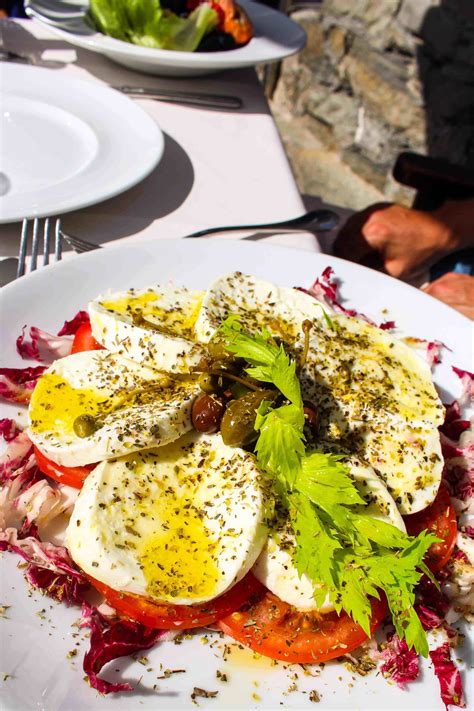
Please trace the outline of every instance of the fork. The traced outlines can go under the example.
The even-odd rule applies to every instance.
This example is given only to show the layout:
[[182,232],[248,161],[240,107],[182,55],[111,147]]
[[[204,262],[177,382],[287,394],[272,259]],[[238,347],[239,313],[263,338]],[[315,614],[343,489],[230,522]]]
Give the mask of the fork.
[[240,225],[222,226],[203,229],[184,236],[184,239],[197,238],[217,233],[234,231],[257,230],[260,232],[292,232],[307,231],[315,234],[330,231],[338,226],[340,219],[337,213],[331,210],[325,209],[314,209],[296,218],[278,222]]
[[[38,255],[40,251],[41,234],[43,238],[43,266],[48,266],[51,254],[51,223],[55,218],[45,218],[42,226],[40,219],[34,218],[31,230],[28,219],[23,220],[21,233],[20,246],[18,258],[17,278],[25,274],[26,264],[26,256],[30,231],[32,236],[31,245],[31,257],[29,271],[31,272],[36,270],[38,261]],[[56,218],[54,226],[54,255],[55,261],[60,261],[62,257],[62,241],[65,241],[76,253],[82,253],[101,248],[100,246],[86,241],[69,234],[65,233],[61,230],[61,222],[60,218]]]
[[[43,266],[48,265],[50,260],[50,252],[52,245],[50,225],[50,218],[46,218],[41,229],[41,225],[40,220],[36,218],[33,221],[31,232],[31,257],[29,267],[29,272],[35,271],[37,267],[41,238],[43,243]],[[26,257],[29,238],[29,220],[24,218],[22,225],[19,252],[18,257],[17,278],[23,276],[26,270]],[[62,251],[60,225],[59,218],[56,222],[54,232],[54,258],[56,262],[61,260],[62,256]]]
[[[307,231],[315,233],[329,231],[338,225],[339,216],[331,210],[317,209],[304,214],[297,218],[274,223],[225,226],[207,228],[184,236],[184,238],[195,238],[220,232],[239,231],[253,229],[261,231]],[[101,246],[61,231],[61,221],[57,217],[55,225],[55,260],[59,261],[62,255],[61,244],[62,239],[77,253],[83,253],[101,248]],[[28,226],[29,220],[24,219],[22,227],[18,264],[17,277],[23,276],[25,272],[25,264],[28,239]],[[30,272],[36,270],[40,237],[40,220],[36,217],[33,221]],[[44,248],[43,266],[49,264],[50,238],[50,218],[45,218],[43,230]]]

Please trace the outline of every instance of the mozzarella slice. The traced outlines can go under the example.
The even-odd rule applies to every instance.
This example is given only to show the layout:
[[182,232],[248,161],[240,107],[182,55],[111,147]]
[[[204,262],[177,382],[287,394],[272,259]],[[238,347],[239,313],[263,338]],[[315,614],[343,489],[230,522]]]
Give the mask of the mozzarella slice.
[[[40,378],[31,398],[29,411],[30,423],[29,436],[44,454],[58,464],[68,467],[93,463],[145,448],[160,446],[178,438],[192,428],[191,417],[192,402],[199,391],[198,383],[192,378],[172,378],[104,350],[77,353],[56,361]],[[77,418],[84,415],[92,417],[97,429],[88,436],[78,436],[74,427]]]
[[[282,600],[301,610],[318,610],[322,612],[328,612],[334,609],[328,597],[319,609],[314,600],[315,587],[306,573],[300,577],[292,559],[292,552],[295,546],[295,539],[286,521],[280,521],[269,536],[267,542],[252,571],[259,581]],[[365,507],[360,507],[361,511],[368,515],[391,524],[405,532],[405,525],[393,499],[372,468],[353,458],[348,463],[354,480],[362,497],[370,503]]]
[[180,287],[157,287],[116,293],[99,297],[88,305],[92,332],[97,341],[107,349],[163,372],[179,374],[189,373],[191,367],[198,364],[202,356],[202,348],[195,342],[193,329],[201,304],[203,294]]
[[253,456],[240,449],[227,447],[219,435],[202,435],[191,433],[172,444],[101,464],[88,476],[77,500],[66,534],[68,548],[74,561],[87,573],[114,589],[146,596],[154,600],[180,604],[190,604],[208,601],[222,594],[244,576],[253,565],[266,539],[264,520],[265,487]]
[[384,331],[360,319],[332,313],[327,317],[327,308],[308,294],[295,289],[281,288],[259,279],[237,272],[219,279],[207,290],[195,328],[197,338],[205,343],[212,338],[222,321],[230,314],[237,314],[244,329],[251,332],[265,328],[285,342],[291,354],[298,362],[302,359],[306,344],[302,326],[304,320],[311,323],[308,353],[300,376],[303,397],[313,403],[319,418],[319,444],[326,449],[356,455],[370,463],[386,484],[403,513],[408,514],[421,510],[434,500],[439,486],[442,470],[441,448],[437,429],[444,419],[444,409],[434,387],[429,366],[408,345]]
[[[323,448],[354,454],[369,462],[384,481],[402,513],[409,514],[423,509],[435,499],[442,473],[442,459],[438,428],[444,418],[444,409],[433,384],[429,367],[410,347],[384,331],[358,319],[342,316],[332,317],[334,330],[322,321],[313,321],[309,347],[301,379],[303,397],[312,402],[319,416],[319,440]],[[303,352],[304,344],[302,338],[293,350],[297,358]]]
[[291,344],[301,333],[301,323],[307,318],[323,318],[323,307],[320,302],[298,289],[279,287],[269,282],[237,272],[218,278],[205,294],[195,327],[196,338],[205,344],[214,336],[219,326],[230,314],[239,316],[243,329],[252,333],[266,329],[286,342]]

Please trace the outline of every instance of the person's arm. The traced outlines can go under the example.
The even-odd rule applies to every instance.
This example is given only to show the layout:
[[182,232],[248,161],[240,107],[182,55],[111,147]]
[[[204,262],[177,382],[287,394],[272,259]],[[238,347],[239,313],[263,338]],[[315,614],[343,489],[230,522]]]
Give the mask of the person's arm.
[[397,278],[408,279],[427,268],[446,255],[458,250],[474,245],[474,198],[461,201],[448,201],[440,208],[432,212],[424,212],[394,204],[384,203],[377,204],[351,216],[341,229],[334,245],[334,251],[337,256],[380,269]]
[[445,303],[458,311],[472,320],[474,320],[474,277],[466,274],[448,273],[438,279],[422,287],[423,291]]

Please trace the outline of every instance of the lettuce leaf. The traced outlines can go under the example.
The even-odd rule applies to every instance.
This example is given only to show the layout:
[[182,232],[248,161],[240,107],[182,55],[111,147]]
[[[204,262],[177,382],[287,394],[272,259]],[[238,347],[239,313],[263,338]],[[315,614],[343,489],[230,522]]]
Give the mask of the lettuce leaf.
[[90,12],[92,20],[99,31],[117,39],[150,48],[183,51],[195,51],[205,34],[216,27],[219,21],[218,13],[206,3],[200,4],[187,18],[183,18],[166,9],[161,8],[159,0],[90,0]]

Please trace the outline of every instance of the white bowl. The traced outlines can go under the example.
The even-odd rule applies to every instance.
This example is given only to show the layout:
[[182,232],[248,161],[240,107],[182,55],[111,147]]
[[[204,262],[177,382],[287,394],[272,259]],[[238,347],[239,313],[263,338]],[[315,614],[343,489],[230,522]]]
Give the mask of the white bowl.
[[[306,45],[306,33],[298,24],[282,13],[250,0],[239,0],[239,4],[244,8],[253,23],[254,37],[247,45],[233,50],[201,53],[153,49],[136,45],[115,39],[91,29],[84,20],[77,20],[63,27],[55,26],[45,22],[51,31],[69,43],[104,55],[113,61],[141,72],[166,76],[193,76],[210,74],[224,70],[251,66],[278,61],[299,51]],[[25,11],[37,20],[41,21],[35,10],[35,0],[31,0]]]

